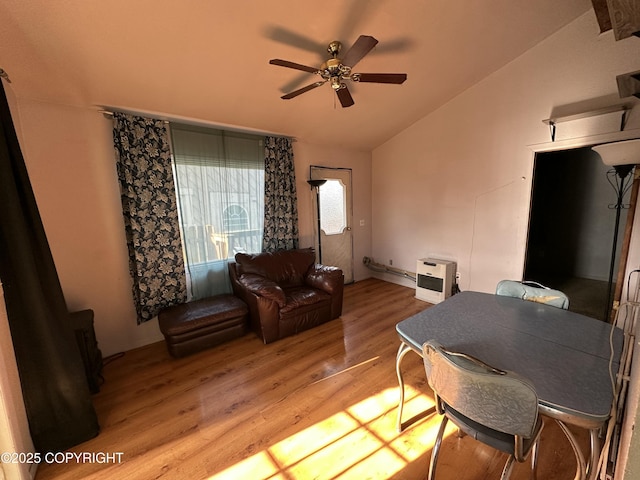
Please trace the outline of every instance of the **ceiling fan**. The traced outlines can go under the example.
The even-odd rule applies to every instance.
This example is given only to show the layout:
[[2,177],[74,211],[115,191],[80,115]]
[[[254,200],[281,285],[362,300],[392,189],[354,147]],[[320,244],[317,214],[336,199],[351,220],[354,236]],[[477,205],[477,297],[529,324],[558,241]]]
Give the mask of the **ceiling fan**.
[[404,73],[356,73],[352,71],[353,67],[367,54],[375,47],[378,42],[373,36],[361,35],[341,59],[339,55],[343,45],[338,41],[334,41],[329,44],[327,50],[331,57],[324,62],[321,66],[317,68],[279,59],[271,59],[269,64],[300,70],[318,75],[323,79],[282,96],[281,99],[290,99],[316,88],[328,82],[335,91],[342,107],[349,107],[355,103],[349,91],[345,81],[376,83],[402,84],[408,76]]

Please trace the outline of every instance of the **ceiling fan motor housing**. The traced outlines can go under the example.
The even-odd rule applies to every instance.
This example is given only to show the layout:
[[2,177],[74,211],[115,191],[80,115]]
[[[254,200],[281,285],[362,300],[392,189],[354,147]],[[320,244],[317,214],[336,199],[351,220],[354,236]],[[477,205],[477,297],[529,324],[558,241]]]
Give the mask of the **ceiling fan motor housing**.
[[331,56],[335,58],[339,53],[341,49],[342,45],[341,42],[337,41],[332,41],[328,46],[327,51]]

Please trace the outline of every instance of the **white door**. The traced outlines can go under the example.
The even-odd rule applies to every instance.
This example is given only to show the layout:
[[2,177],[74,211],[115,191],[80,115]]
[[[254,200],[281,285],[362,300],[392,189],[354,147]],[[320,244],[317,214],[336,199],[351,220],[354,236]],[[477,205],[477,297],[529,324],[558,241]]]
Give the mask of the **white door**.
[[[351,169],[346,169],[311,166],[311,179],[325,179],[325,183],[319,187],[320,234],[319,243],[316,230],[316,243],[319,256],[319,263],[338,267],[342,269],[345,277],[345,283],[353,283],[353,253],[352,222],[352,196]],[[318,224],[317,217],[318,209],[314,195],[314,210],[316,229]]]

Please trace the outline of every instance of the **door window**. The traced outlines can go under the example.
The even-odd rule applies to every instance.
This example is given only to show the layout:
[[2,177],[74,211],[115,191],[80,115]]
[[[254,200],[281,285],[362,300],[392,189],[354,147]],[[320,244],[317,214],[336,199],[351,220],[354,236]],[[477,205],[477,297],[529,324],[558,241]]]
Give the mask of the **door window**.
[[320,219],[321,227],[326,235],[335,235],[342,234],[347,226],[346,199],[346,189],[344,184],[340,180],[330,179],[320,187],[319,196],[320,194],[320,211],[321,209]]

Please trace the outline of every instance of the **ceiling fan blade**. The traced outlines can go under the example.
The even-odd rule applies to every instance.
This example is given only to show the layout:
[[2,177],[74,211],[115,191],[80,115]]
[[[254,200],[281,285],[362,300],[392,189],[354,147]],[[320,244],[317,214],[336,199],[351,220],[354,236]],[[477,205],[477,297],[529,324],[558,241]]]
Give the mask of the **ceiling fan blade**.
[[411,39],[407,37],[401,37],[388,41],[386,40],[376,48],[376,54],[383,54],[400,52],[409,51],[413,49],[415,42]]
[[375,13],[375,11],[382,7],[383,0],[353,0],[352,2],[348,2],[350,6],[345,5],[342,9],[340,16],[342,20],[334,38],[346,40],[356,32],[361,30],[361,25],[366,25],[371,18]]
[[353,105],[355,103],[348,89],[348,88],[345,87],[340,89],[336,90],[336,93],[341,104],[343,108],[349,107]]
[[351,67],[355,66],[359,61],[375,47],[378,42],[375,38],[371,36],[361,35],[346,53],[342,60],[343,65]]
[[354,80],[361,82],[381,83],[394,84],[402,84],[407,78],[407,74],[403,73],[360,73],[356,74],[353,74]]
[[324,84],[327,81],[318,81],[306,86],[302,88],[289,93],[281,97],[283,99],[291,99],[299,95],[307,92]]
[[319,54],[319,55],[326,51],[326,45],[316,41],[298,33],[280,26],[274,25],[276,26],[269,26],[264,29],[264,32],[267,37],[275,41],[298,48]]
[[284,60],[278,59],[273,59],[269,61],[270,64],[285,67],[304,71],[312,73],[316,73],[318,70],[317,68],[299,64],[292,62]]
[[308,72],[300,72],[294,75],[291,80],[281,85],[278,89],[281,95],[282,95],[300,88],[305,85],[309,82],[309,76]]

